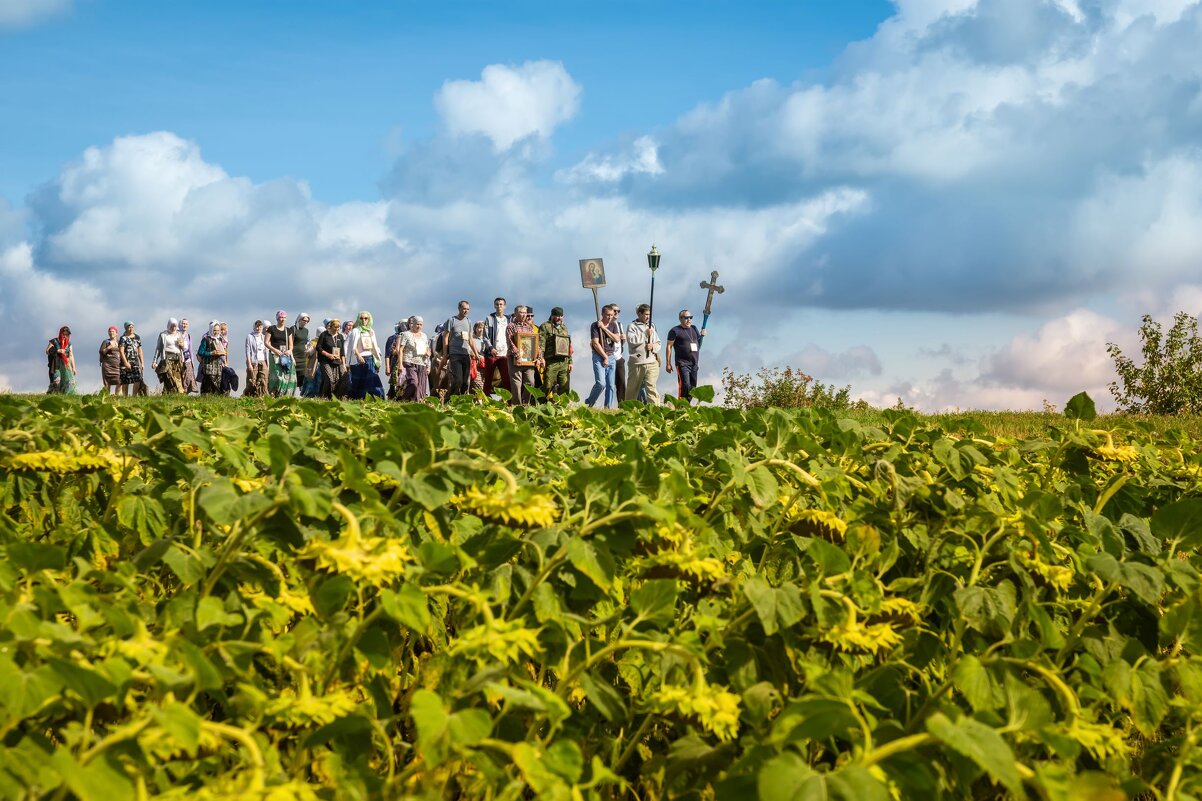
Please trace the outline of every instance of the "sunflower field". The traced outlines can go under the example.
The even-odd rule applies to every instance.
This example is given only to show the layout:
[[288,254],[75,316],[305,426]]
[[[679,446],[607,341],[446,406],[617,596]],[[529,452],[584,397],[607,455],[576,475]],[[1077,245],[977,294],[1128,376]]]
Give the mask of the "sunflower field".
[[276,400],[218,404],[0,395],[0,797],[16,799],[646,799],[760,799],[764,801],[1029,798],[1053,800],[1202,799],[1202,442],[1133,421],[1104,429],[1080,401],[1044,433],[1023,438],[950,430],[906,411],[883,412],[875,423],[812,410],[633,407],[609,414],[562,403],[512,408],[497,403],[405,406]]

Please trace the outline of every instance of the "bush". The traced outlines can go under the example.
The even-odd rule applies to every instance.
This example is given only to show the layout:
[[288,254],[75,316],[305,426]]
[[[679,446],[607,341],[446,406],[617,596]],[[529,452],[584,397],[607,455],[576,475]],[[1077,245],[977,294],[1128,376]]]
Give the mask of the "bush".
[[1109,388],[1121,410],[1131,413],[1170,415],[1200,413],[1202,409],[1202,341],[1199,336],[1197,317],[1179,310],[1166,337],[1162,332],[1161,325],[1149,315],[1143,316],[1139,334],[1144,363],[1138,366],[1123,354],[1118,345],[1109,342],[1106,349],[1114,361],[1119,380],[1110,383]]
[[[755,375],[734,373],[728,368],[723,368],[722,383],[724,394],[724,402],[727,407],[745,409],[772,407],[783,408],[810,408],[847,409],[853,406],[850,396],[850,385],[838,389],[833,385],[827,385],[798,369],[786,368],[761,368]],[[867,405],[860,401],[856,401],[856,407]]]

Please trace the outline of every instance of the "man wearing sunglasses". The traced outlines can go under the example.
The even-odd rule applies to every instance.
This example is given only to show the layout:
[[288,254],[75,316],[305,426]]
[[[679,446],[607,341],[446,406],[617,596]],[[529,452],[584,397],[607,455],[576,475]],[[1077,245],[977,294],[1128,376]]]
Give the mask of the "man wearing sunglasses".
[[671,329],[667,335],[666,358],[666,368],[668,373],[673,373],[673,360],[675,356],[678,390],[678,397],[685,400],[691,400],[691,391],[696,387],[700,339],[702,335],[692,323],[693,317],[688,309],[679,312],[679,324]]

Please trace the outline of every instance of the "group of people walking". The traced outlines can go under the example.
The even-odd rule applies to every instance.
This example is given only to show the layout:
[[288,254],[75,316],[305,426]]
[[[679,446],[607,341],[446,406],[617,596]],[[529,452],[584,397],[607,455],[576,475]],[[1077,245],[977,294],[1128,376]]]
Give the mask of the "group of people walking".
[[[276,312],[274,321],[256,320],[244,341],[244,397],[299,395],[303,397],[421,401],[431,395],[490,394],[501,387],[509,391],[513,403],[531,403],[536,389],[546,396],[567,394],[576,350],[561,307],[553,307],[546,321],[536,326],[531,306],[518,305],[508,314],[506,298],[498,297],[484,320],[470,320],[470,302],[460,300],[455,313],[427,335],[423,318],[415,315],[398,321],[381,348],[370,312],[362,311],[353,320],[324,319],[320,330],[310,330],[311,317],[303,311],[291,326],[284,309]],[[195,342],[188,318],[171,318],[154,339],[152,357],[147,365],[143,343],[133,321],[110,327],[98,350],[104,389],[120,395],[147,395],[146,367],[157,376],[164,394],[231,394],[239,389],[240,377],[232,362],[228,324],[214,319]],[[639,399],[656,404],[662,342],[647,304],[638,305],[635,319],[624,328],[619,324],[620,305],[603,306],[600,320],[591,324],[589,345],[594,383],[585,403],[613,407],[618,401]],[[688,399],[697,379],[697,360],[704,331],[693,326],[691,312],[681,310],[678,324],[669,331],[664,356],[668,373],[676,372],[679,398]],[[51,393],[74,393],[77,370],[70,328],[64,325],[46,347]]]

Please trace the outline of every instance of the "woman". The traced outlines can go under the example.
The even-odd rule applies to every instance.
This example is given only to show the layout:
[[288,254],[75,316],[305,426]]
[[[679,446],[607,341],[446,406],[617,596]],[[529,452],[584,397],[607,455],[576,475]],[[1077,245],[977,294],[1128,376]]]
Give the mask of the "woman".
[[347,397],[353,400],[363,399],[368,395],[384,400],[385,396],[377,365],[381,363],[381,356],[372,325],[372,315],[364,310],[358,315],[357,324],[352,331],[348,347],[350,371],[350,389]]
[[200,363],[200,394],[226,394],[222,388],[222,380],[223,360],[226,354],[220,336],[220,323],[216,321],[211,321],[207,332],[201,341],[197,351],[197,355]]
[[348,368],[351,363],[349,347],[351,334],[355,326],[355,320],[346,320],[342,325],[340,333],[342,338],[343,357],[344,367]]
[[256,320],[252,330],[245,338],[246,384],[242,397],[259,397],[266,394],[268,377],[268,354],[263,331],[264,324],[262,320]]
[[471,393],[483,392],[484,384],[485,359],[484,355],[485,337],[485,321],[481,320],[474,323],[472,337],[476,350],[477,358],[472,360],[470,364],[469,375]]
[[146,396],[147,392],[143,377],[144,354],[140,337],[135,331],[135,326],[133,322],[127,320],[124,324],[124,334],[119,338],[118,342],[121,365],[121,395]]
[[187,394],[198,392],[197,372],[192,339],[189,329],[190,325],[187,318],[180,318],[180,333],[183,340],[183,391]]
[[414,316],[409,319],[409,329],[400,335],[397,345],[399,366],[404,378],[403,401],[422,401],[428,396],[429,386],[429,369],[431,349],[429,337],[424,333],[424,319],[419,316]]
[[121,367],[118,342],[118,328],[112,325],[108,329],[108,338],[100,344],[99,357],[102,381],[104,390],[110,394],[116,394],[121,383],[120,378],[120,371]]
[[[305,359],[305,378],[302,388],[301,397],[312,398],[318,395],[320,376],[317,357],[317,336],[308,341],[304,351]],[[323,328],[328,324],[328,320],[323,323]]]
[[49,383],[48,394],[75,394],[75,387],[76,365],[70,340],[71,334],[69,327],[64,326],[59,329],[58,336],[49,340],[45,350],[48,361]]
[[153,371],[159,376],[163,386],[163,394],[179,394],[184,392],[184,365],[183,358],[184,340],[179,328],[179,322],[174,318],[170,318],[165,331],[161,332],[157,338],[156,348],[151,366]]
[[268,390],[272,396],[290,395],[295,391],[297,383],[294,367],[293,347],[294,343],[292,330],[286,325],[287,315],[285,311],[279,309],[276,313],[276,324],[267,328],[264,338],[268,352],[269,372],[267,384]]
[[338,396],[344,369],[342,335],[339,330],[341,321],[329,318],[326,322],[325,330],[319,335],[316,348],[320,374],[319,397],[329,399]]

